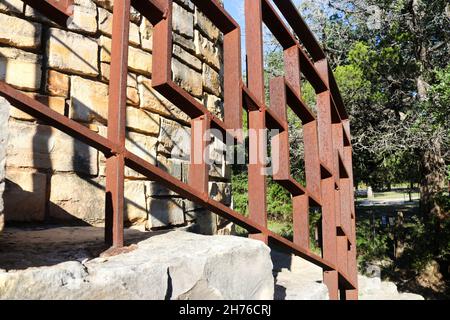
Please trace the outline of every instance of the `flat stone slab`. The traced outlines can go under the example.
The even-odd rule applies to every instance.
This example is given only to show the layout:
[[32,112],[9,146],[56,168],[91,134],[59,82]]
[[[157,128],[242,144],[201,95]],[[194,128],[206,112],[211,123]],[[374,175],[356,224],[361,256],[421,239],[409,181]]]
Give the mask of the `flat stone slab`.
[[274,299],[274,282],[269,248],[261,242],[245,238],[229,236],[203,236],[184,231],[156,232],[141,232],[137,230],[126,230],[125,237],[129,244],[135,243],[121,255],[97,257],[103,250],[103,228],[81,227],[68,227],[37,230],[6,229],[0,237],[0,270],[0,287],[0,299],[252,299]]

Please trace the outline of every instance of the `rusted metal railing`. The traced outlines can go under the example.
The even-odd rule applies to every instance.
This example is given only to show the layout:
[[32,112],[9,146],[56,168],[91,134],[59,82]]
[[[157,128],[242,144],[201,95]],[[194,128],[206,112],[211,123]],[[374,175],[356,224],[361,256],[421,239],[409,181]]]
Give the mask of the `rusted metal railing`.
[[[216,26],[223,33],[224,117],[223,121],[208,111],[205,107],[172,81],[171,67],[172,55],[172,0],[116,0],[114,4],[113,20],[111,73],[109,91],[108,134],[105,138],[74,121],[54,111],[3,82],[0,82],[0,93],[18,108],[102,152],[107,159],[106,170],[106,189],[105,238],[107,243],[115,248],[123,247],[124,171],[125,165],[210,211],[227,219],[248,230],[250,237],[278,246],[315,264],[324,269],[324,283],[328,286],[331,299],[357,299],[357,279],[355,233],[355,214],[353,202],[352,153],[349,120],[334,78],[322,49],[290,0],[245,0],[246,24],[247,84],[242,82],[241,49],[241,28],[216,0],[191,0]],[[209,128],[218,129],[228,136],[242,127],[243,110],[248,111],[249,129],[280,129],[276,139],[281,154],[276,160],[279,169],[272,178],[292,194],[293,204],[294,240],[290,241],[269,230],[267,224],[265,163],[257,159],[249,165],[249,217],[245,217],[226,206],[208,197],[208,164],[203,157],[191,162],[188,183],[184,183],[125,149],[126,99],[130,5],[150,21],[154,27],[152,86],[192,119],[192,137],[191,157],[205,153],[209,143],[202,138]],[[306,186],[303,186],[290,175],[287,106],[299,117],[303,125],[305,152]],[[270,107],[265,104],[263,39],[263,23],[271,31],[284,50],[284,76],[270,80]],[[25,2],[58,23],[64,24],[72,13],[73,0],[26,0]],[[321,207],[322,257],[310,251],[309,236],[309,206]],[[317,113],[312,112],[301,98],[301,75],[311,83],[317,95]],[[249,137],[252,148],[262,148],[261,137],[257,135]],[[236,141],[243,139],[238,133],[231,137]],[[258,154],[268,150],[258,150]]]

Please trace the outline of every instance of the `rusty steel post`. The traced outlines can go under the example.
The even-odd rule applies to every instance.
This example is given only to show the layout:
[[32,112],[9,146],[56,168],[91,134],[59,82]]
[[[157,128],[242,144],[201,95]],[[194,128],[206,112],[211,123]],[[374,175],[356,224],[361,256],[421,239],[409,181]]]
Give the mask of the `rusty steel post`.
[[[265,166],[264,162],[265,158],[266,150],[262,140],[262,131],[265,130],[265,110],[249,111],[248,124],[249,122],[249,130],[254,130],[253,134],[250,134],[249,141],[250,149],[250,163],[248,167],[248,194],[249,218],[262,226],[267,226],[266,191],[266,178],[264,174]],[[247,59],[247,71],[248,87],[250,91],[263,106],[265,99],[263,49],[262,14],[261,1],[249,0],[245,0],[245,13],[246,33],[252,36],[246,37]],[[252,236],[259,239],[266,240],[264,236]]]
[[293,241],[298,245],[306,250],[310,250],[310,237],[309,230],[310,232],[309,223],[309,199],[308,195],[304,194],[304,195],[295,196],[292,198],[293,214]]
[[113,247],[119,247],[123,246],[124,194],[124,174],[125,158],[124,160],[126,125],[126,112],[128,61],[128,54],[130,7],[130,0],[126,0],[115,3],[113,14],[112,48],[111,53],[111,71],[109,89],[108,130],[108,139],[118,145],[121,150],[117,153],[107,158],[106,163],[106,201],[105,224],[105,240],[107,244]]
[[206,137],[206,134],[210,128],[210,121],[209,116],[205,115],[191,120],[191,153],[189,173],[189,184],[204,195],[205,199],[208,198],[209,165],[208,164],[210,137]]
[[[322,242],[322,251],[323,257],[337,264],[337,241],[336,216],[335,197],[336,193],[335,188],[335,176],[322,180],[322,233],[323,237]],[[326,91],[317,95],[317,107],[319,146],[319,151],[320,161],[329,168],[334,168],[333,157],[332,117],[331,112],[331,95],[329,91]],[[324,271],[324,282],[327,286],[329,290],[330,299],[337,300],[339,296],[338,273],[335,269],[330,271]],[[328,64],[326,60],[321,60],[315,64],[319,72],[324,79],[328,79]]]
[[[285,180],[289,180],[290,174],[289,133],[287,129],[279,132],[276,136],[272,138],[272,146],[278,150],[278,155],[272,153],[272,164],[274,168],[273,177],[274,181]],[[287,109],[286,102],[287,100],[285,86],[285,79],[282,77],[272,78],[270,82],[270,109],[279,116],[281,120],[287,123]]]
[[349,176],[349,194],[350,198],[349,200],[350,206],[351,222],[350,231],[351,245],[348,260],[348,265],[349,275],[357,288],[351,289],[346,291],[346,295],[347,299],[356,300],[358,299],[358,291],[357,287],[358,279],[358,273],[356,245],[356,218],[354,200],[354,185],[353,170],[352,149],[350,131],[350,121],[347,119],[343,121],[344,134],[346,137],[344,147],[344,163],[347,169]]
[[[224,116],[225,125],[229,128],[234,129],[242,129],[243,122],[242,97],[241,91],[242,81],[241,58],[241,35],[240,28],[237,28],[232,31],[224,35]],[[238,137],[238,141],[242,141],[243,137]]]
[[[293,215],[293,242],[310,251],[310,242],[309,209],[309,198],[307,194],[292,197]],[[284,50],[284,58],[285,80],[301,98],[301,69],[298,45],[297,44]],[[318,133],[304,128],[310,128],[312,122],[303,126],[303,138],[305,150],[305,167],[307,180],[311,178],[311,171],[309,167],[311,164],[311,157],[310,159],[311,148],[310,139],[314,140],[314,135]],[[311,186],[311,181],[310,180],[307,187]],[[318,144],[312,146],[318,148]],[[287,143],[289,143],[289,139],[287,137]],[[318,190],[315,190],[317,196]],[[289,156],[287,160],[289,164]],[[320,166],[319,168],[319,176],[320,174]],[[318,160],[318,153],[317,155],[317,162]],[[317,143],[317,138],[315,140]]]

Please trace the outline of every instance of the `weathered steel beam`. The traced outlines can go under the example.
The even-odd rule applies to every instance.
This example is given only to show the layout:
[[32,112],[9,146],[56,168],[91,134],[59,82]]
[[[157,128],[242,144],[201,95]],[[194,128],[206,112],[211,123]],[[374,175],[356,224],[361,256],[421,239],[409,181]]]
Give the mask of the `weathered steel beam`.
[[67,19],[73,14],[73,10],[74,0],[23,0],[23,2],[44,15],[51,20],[57,23],[62,26],[66,26]]
[[[107,135],[109,140],[118,145],[121,150],[125,150],[126,120],[127,84],[128,66],[128,53],[130,9],[130,0],[115,1],[113,16],[112,40],[111,59],[111,66],[109,86],[108,129]],[[125,165],[123,151],[106,159],[106,192],[105,215],[105,242],[109,245],[115,248],[122,247],[124,242],[123,235],[124,207],[124,171]]]

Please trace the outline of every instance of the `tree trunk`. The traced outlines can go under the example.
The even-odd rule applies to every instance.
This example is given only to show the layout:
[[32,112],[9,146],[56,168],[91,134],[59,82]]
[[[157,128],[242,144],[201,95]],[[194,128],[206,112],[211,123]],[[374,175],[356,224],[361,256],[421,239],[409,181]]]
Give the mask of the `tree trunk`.
[[430,142],[429,148],[423,151],[421,162],[421,181],[420,185],[421,205],[425,220],[430,220],[430,218],[434,216],[440,220],[445,218],[444,210],[439,205],[436,198],[438,193],[441,191],[445,184],[445,163],[442,157],[441,150],[441,144],[438,138],[433,137]]

